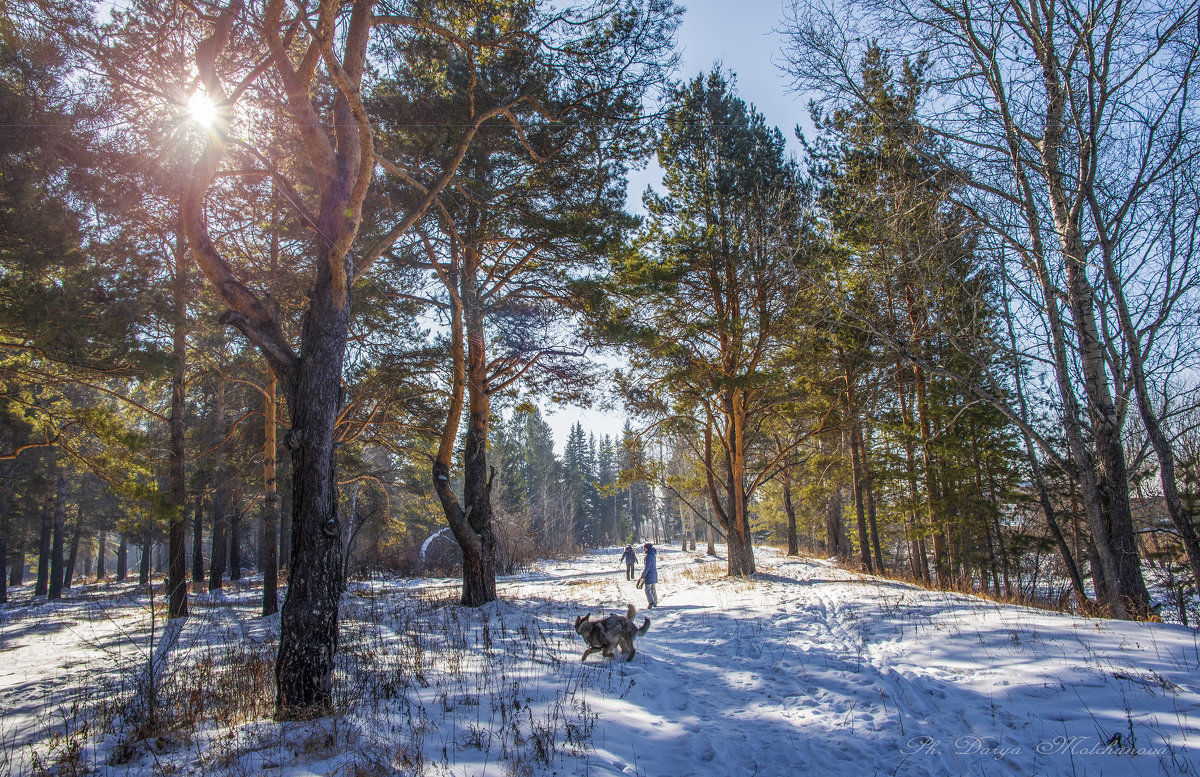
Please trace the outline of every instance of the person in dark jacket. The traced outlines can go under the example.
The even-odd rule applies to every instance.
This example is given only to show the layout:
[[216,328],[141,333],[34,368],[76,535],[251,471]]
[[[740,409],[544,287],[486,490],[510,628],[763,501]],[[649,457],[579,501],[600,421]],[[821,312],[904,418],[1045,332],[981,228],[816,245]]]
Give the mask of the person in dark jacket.
[[648,608],[655,608],[659,600],[656,593],[657,573],[657,552],[651,543],[644,543],[644,568],[639,579],[642,580],[648,603]]
[[634,569],[638,564],[638,560],[635,552],[631,545],[627,545],[621,558],[625,562],[627,574],[627,580],[635,580]]

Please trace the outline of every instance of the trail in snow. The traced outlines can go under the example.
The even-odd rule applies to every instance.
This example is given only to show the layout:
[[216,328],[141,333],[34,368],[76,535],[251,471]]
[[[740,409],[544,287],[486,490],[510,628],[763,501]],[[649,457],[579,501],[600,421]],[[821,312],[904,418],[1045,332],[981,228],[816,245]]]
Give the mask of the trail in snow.
[[[1180,626],[1093,620],[1042,612],[853,574],[825,562],[760,554],[760,575],[754,580],[691,579],[684,570],[706,563],[690,555],[660,549],[660,608],[649,612],[654,623],[631,666],[618,670],[633,676],[636,690],[622,699],[596,700],[602,723],[595,740],[599,773],[660,775],[789,774],[817,768],[828,775],[1139,775],[1200,773],[1200,662],[1195,631]],[[614,572],[604,579],[609,610],[641,595]],[[559,567],[551,574],[571,574],[573,567]]]
[[[167,764],[179,774],[256,773],[307,775],[361,772],[363,749],[401,775],[420,749],[426,774],[477,775],[540,774],[639,775],[663,777],[808,774],[854,777],[873,775],[1200,775],[1200,645],[1196,631],[1181,626],[1096,620],[1036,611],[854,574],[825,561],[785,558],[770,549],[758,550],[760,575],[746,581],[723,578],[723,561],[661,547],[658,609],[644,611],[644,596],[626,579],[615,549],[570,562],[550,562],[500,582],[500,601],[474,611],[452,605],[456,581],[378,581],[358,585],[345,606],[344,649],[349,677],[401,682],[395,696],[356,708],[334,724],[340,738],[313,751],[315,725],[257,720],[196,733],[191,744],[111,767],[102,742],[91,756],[98,773],[151,775]],[[108,668],[113,649],[137,643],[138,610],[118,603],[92,621],[87,602],[0,608],[0,730],[23,743],[37,739],[80,683]],[[570,626],[582,612],[622,612],[629,601],[653,621],[632,662],[580,657],[584,646]],[[184,631],[183,646],[260,638],[278,623],[255,619],[253,590],[238,590],[219,602],[203,601]],[[529,719],[563,741],[570,730],[552,728],[576,713],[575,746],[560,740],[557,754],[544,763],[530,763],[527,726],[523,745],[513,721]],[[414,683],[411,652],[399,659],[418,638],[427,654]],[[228,739],[239,743],[217,760],[198,755]],[[591,748],[578,748],[578,731],[587,729]],[[123,648],[121,661],[137,663],[137,651]],[[485,676],[500,665],[504,678]]]

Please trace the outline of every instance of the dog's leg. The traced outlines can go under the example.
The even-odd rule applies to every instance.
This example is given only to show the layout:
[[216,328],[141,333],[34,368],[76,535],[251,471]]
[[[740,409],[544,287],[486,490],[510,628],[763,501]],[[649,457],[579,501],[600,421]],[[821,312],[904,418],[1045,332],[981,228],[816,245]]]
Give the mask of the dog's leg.
[[589,655],[600,650],[600,648],[592,647],[588,647],[584,652],[581,659],[581,663],[586,660]]

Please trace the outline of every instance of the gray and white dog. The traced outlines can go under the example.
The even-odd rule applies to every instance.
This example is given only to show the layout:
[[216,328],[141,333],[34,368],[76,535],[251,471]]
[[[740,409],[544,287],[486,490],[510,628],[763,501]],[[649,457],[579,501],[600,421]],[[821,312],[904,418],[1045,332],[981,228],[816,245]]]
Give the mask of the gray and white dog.
[[614,648],[620,648],[627,661],[632,660],[635,653],[634,638],[643,635],[648,631],[650,624],[649,618],[645,618],[640,628],[633,621],[637,609],[630,603],[625,616],[611,615],[599,620],[592,621],[587,614],[579,616],[575,622],[575,630],[589,646],[584,652],[581,661],[585,661],[590,654],[599,651],[606,657],[612,657]]

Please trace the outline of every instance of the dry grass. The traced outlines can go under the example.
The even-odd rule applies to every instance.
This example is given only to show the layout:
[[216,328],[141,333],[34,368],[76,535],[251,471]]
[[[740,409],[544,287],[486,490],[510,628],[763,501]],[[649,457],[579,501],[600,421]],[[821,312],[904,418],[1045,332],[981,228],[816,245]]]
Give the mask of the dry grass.
[[[399,590],[385,586],[357,590],[343,600],[341,634],[334,681],[335,715],[297,724],[274,721],[274,667],[278,621],[258,619],[253,596],[193,600],[188,625],[151,694],[146,687],[150,624],[161,631],[161,614],[145,599],[104,605],[102,617],[113,623],[139,613],[141,626],[121,631],[129,649],[97,659],[94,676],[111,678],[80,697],[70,716],[17,759],[0,743],[0,763],[23,763],[12,774],[81,775],[115,767],[135,773],[166,774],[189,771],[210,775],[251,775],[290,764],[325,762],[342,774],[436,775],[469,772],[471,764],[492,764],[511,775],[576,772],[592,749],[591,738],[597,716],[588,703],[589,690],[622,696],[633,684],[618,664],[581,667],[565,605],[547,601],[507,601],[472,610],[458,606],[458,587],[438,585]],[[602,583],[586,581],[580,589],[602,588]]]

